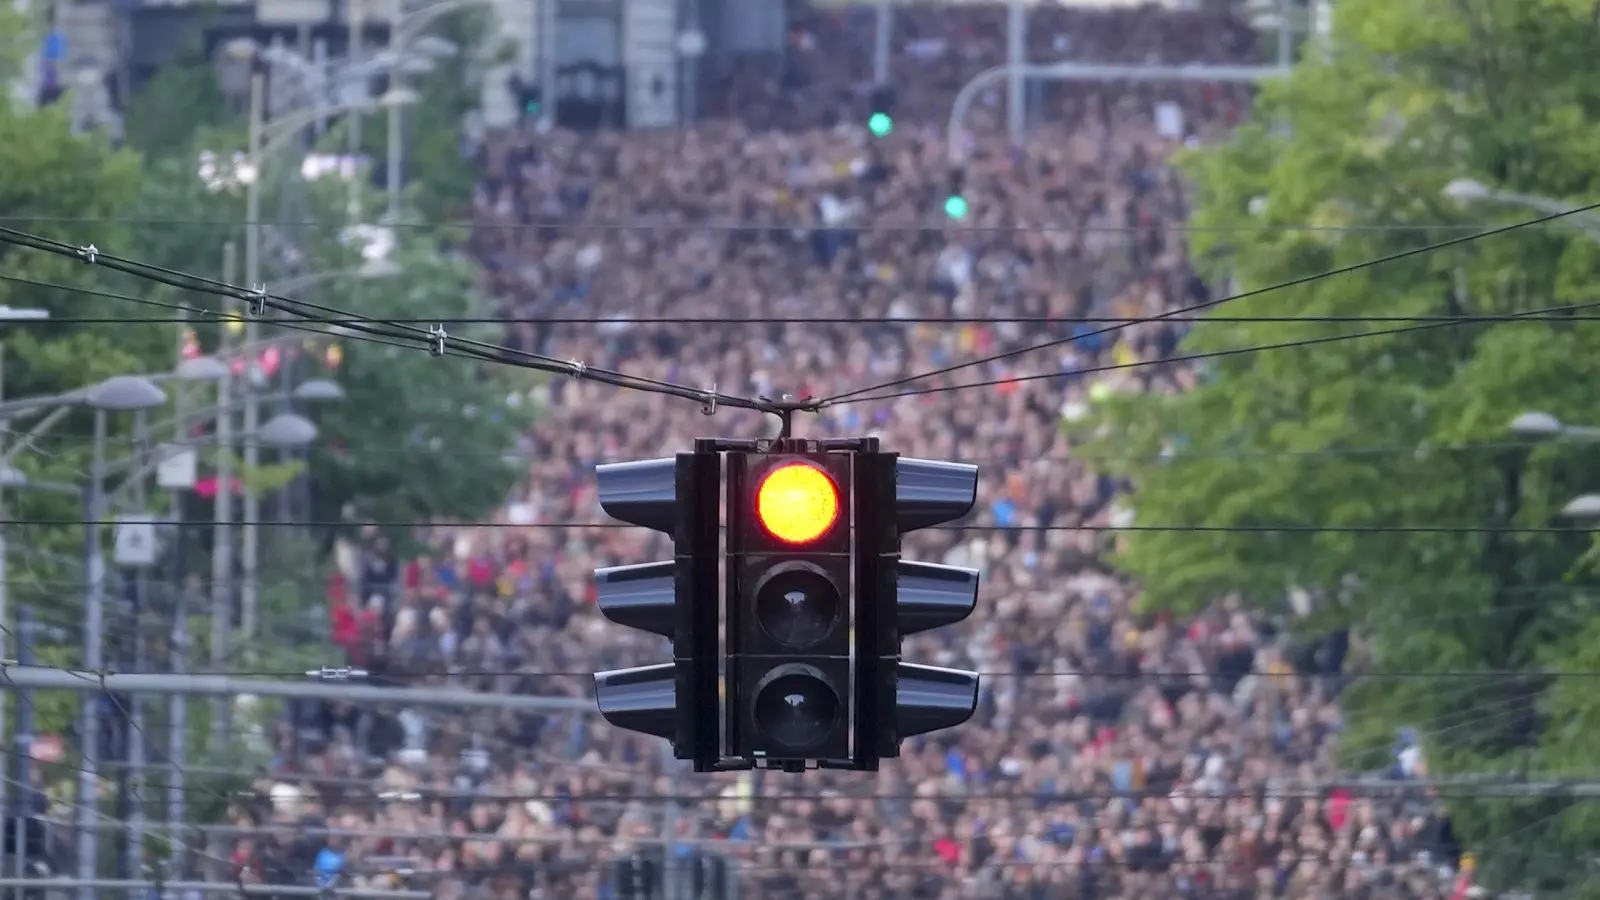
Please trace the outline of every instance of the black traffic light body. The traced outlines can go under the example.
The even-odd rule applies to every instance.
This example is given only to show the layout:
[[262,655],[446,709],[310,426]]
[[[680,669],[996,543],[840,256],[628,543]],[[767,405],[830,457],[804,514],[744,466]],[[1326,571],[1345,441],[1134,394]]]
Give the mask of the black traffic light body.
[[976,709],[980,676],[974,672],[911,664],[900,659],[903,637],[962,621],[975,609],[978,581],[976,570],[902,560],[901,539],[906,533],[964,517],[976,500],[977,469],[970,465],[904,458],[881,451],[878,439],[807,441],[784,438],[772,441],[698,440],[694,452],[671,458],[597,466],[601,505],[612,517],[673,536],[674,560],[596,570],[599,609],[614,622],[666,637],[673,642],[673,662],[595,674],[599,711],[616,727],[664,737],[699,772],[758,767],[800,771],[812,766],[872,772],[883,758],[897,757],[902,739],[964,723]]
[[902,640],[910,635],[961,622],[976,608],[979,574],[975,569],[909,561],[900,558],[903,534],[957,520],[969,512],[976,501],[977,469],[972,465],[901,457],[892,453],[869,453],[858,460],[858,473],[869,482],[870,507],[879,513],[870,523],[871,531],[858,542],[858,557],[862,562],[863,580],[875,598],[857,624],[865,660],[861,667],[863,718],[858,722],[876,758],[895,758],[904,738],[961,725],[976,711],[980,678],[976,672],[908,663],[901,659]]
[[595,571],[599,609],[611,621],[671,639],[673,662],[595,674],[597,703],[603,716],[615,726],[669,739],[678,758],[693,760],[695,771],[716,771],[721,755],[715,711],[719,702],[718,571],[720,537],[718,511],[722,478],[721,459],[712,442],[696,441],[696,452],[660,459],[597,466],[601,507],[614,518],[672,535],[674,560],[599,569]]
[[[851,758],[853,691],[852,641],[855,520],[853,455],[826,451],[795,441],[772,452],[728,454],[726,602],[727,706],[728,749],[734,757],[783,767],[807,761],[845,762]],[[813,537],[786,540],[767,518],[786,515],[782,496],[765,506],[762,497],[771,490],[783,494],[792,475],[829,495],[823,513],[806,503],[799,504],[831,520]]]

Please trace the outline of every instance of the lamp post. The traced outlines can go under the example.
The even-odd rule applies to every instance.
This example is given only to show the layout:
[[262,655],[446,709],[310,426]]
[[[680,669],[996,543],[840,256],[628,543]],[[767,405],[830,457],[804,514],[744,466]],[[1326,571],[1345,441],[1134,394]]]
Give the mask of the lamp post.
[[[261,184],[264,163],[292,142],[303,128],[322,117],[363,108],[367,104],[343,104],[332,107],[297,111],[269,123],[264,120],[265,88],[262,71],[257,69],[251,73],[249,130],[247,157],[250,169],[246,183],[245,283],[254,290],[261,283]],[[254,490],[247,487],[244,493],[241,530],[241,624],[248,638],[253,630],[257,603],[257,570],[259,554],[259,498]],[[258,392],[248,392],[244,419],[244,465],[253,467],[259,464],[259,444],[256,433],[261,422]],[[416,95],[401,89],[392,89],[379,101],[380,105],[395,107],[414,102]],[[246,321],[246,341],[253,343],[259,339],[259,318],[251,315]]]
[[[103,670],[104,575],[100,530],[108,414],[114,412],[134,412],[159,407],[167,402],[167,394],[147,379],[136,376],[116,376],[89,390],[83,401],[93,410],[94,432],[90,477],[82,492],[85,583],[84,666],[91,671]],[[80,730],[82,767],[79,774],[77,819],[78,877],[91,880],[97,873],[95,864],[98,852],[98,764],[100,756],[100,714],[92,695],[84,695]],[[79,888],[79,900],[94,900],[94,890]]]
[[[1476,180],[1467,178],[1460,178],[1450,181],[1441,191],[1445,199],[1458,203],[1468,204],[1489,202],[1521,207],[1545,215],[1560,215],[1572,212],[1572,205],[1552,198],[1497,189]],[[1600,216],[1591,212],[1572,215],[1580,228],[1589,238],[1600,241]]]

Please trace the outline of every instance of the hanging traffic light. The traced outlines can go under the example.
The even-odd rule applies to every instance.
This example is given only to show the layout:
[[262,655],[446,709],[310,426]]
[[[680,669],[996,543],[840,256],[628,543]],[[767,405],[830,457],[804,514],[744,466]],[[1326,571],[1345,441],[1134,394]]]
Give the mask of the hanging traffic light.
[[950,219],[958,221],[964,219],[969,211],[968,203],[964,196],[965,169],[958,166],[951,169],[948,180],[948,189],[943,209]]
[[869,106],[868,129],[874,137],[885,137],[893,131],[893,113],[896,96],[894,89],[888,86],[881,85],[872,89],[869,95]]
[[978,471],[973,465],[901,457],[892,453],[870,453],[859,456],[857,476],[868,487],[860,492],[865,532],[857,540],[863,598],[858,604],[858,683],[866,692],[860,700],[865,713],[856,725],[875,758],[897,758],[902,739],[964,724],[976,711],[980,678],[976,672],[902,662],[901,643],[906,636],[958,623],[970,616],[976,607],[979,575],[975,569],[908,561],[900,558],[902,535],[966,516],[976,501]]
[[822,451],[816,443],[780,441],[768,452],[732,452],[728,454],[726,650],[728,748],[735,758],[798,771],[809,762],[845,763],[851,759],[852,659],[853,470],[851,453]]
[[718,638],[719,503],[722,477],[721,460],[714,441],[696,441],[696,452],[660,459],[596,466],[600,506],[614,518],[673,536],[674,560],[597,569],[595,573],[599,609],[613,622],[671,639],[673,662],[594,674],[598,709],[611,725],[671,740],[677,758],[694,760],[695,771],[714,771],[721,755],[715,712],[719,703]]

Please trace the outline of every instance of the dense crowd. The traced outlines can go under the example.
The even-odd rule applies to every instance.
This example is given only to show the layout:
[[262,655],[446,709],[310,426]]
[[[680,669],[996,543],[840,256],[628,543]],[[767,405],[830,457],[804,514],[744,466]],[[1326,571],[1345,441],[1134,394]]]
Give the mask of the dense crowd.
[[[949,179],[942,121],[958,85],[1001,58],[1004,9],[908,7],[898,12],[894,70],[900,105],[894,134],[874,140],[858,124],[871,47],[870,9],[798,13],[787,55],[726,73],[706,121],[667,132],[583,134],[520,128],[486,138],[473,247],[519,347],[727,393],[828,395],[1050,340],[1079,338],[905,387],[977,386],[841,404],[797,421],[801,436],[877,434],[903,453],[979,462],[985,477],[972,523],[1000,528],[915,536],[907,555],[982,570],[980,609],[969,623],[907,642],[907,658],[992,672],[971,725],[908,743],[880,774],[684,776],[656,741],[617,731],[591,715],[302,707],[284,727],[257,807],[235,811],[242,825],[273,824],[237,848],[238,866],[341,883],[422,885],[439,897],[651,898],[665,859],[689,862],[697,898],[731,868],[743,898],[1460,898],[1476,891],[1445,820],[1418,788],[1424,767],[1413,745],[1399,743],[1394,768],[1365,786],[1336,785],[1337,696],[1350,647],[1343,639],[1305,645],[1227,596],[1192,621],[1135,613],[1136,588],[1105,566],[1106,526],[1128,520],[1115,484],[1073,453],[1073,425],[1109,392],[1183,390],[1196,373],[1167,363],[1182,326],[1156,321],[1101,335],[1073,317],[1151,315],[1210,296],[1184,258],[1185,194],[1165,159],[1183,142],[1213,138],[1248,111],[1248,94],[1235,87],[1052,86],[1031,96],[1035,127],[1020,151],[993,136],[1000,97],[985,97],[965,148],[968,219],[948,223],[939,210]],[[768,424],[734,410],[707,420],[682,400],[557,379],[538,390],[539,420],[526,441],[528,476],[493,527],[435,528],[425,557],[399,560],[373,535],[349,563],[335,613],[335,635],[357,663],[394,682],[587,697],[590,671],[663,659],[662,647],[603,621],[593,607],[592,568],[661,558],[664,544],[641,529],[596,529],[595,463],[670,454],[704,433],[759,436]],[[1252,37],[1235,19],[1215,12],[1040,10],[1033,21],[1034,59],[1249,63]],[[561,315],[613,319],[604,327],[540,324]]]

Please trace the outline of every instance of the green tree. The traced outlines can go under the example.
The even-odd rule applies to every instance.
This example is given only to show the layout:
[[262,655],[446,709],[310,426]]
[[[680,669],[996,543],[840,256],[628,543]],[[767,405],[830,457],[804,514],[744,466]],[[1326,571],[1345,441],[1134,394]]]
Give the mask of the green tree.
[[[423,348],[402,348],[368,340],[340,340],[338,366],[320,373],[337,380],[346,393],[344,401],[314,411],[322,432],[311,458],[317,521],[333,521],[352,509],[364,520],[419,521],[439,517],[474,519],[491,514],[526,470],[510,456],[533,411],[526,398],[533,376],[517,368],[486,364],[458,356],[435,359]],[[300,298],[371,318],[437,322],[453,337],[500,342],[504,334],[498,326],[462,322],[490,314],[494,305],[474,288],[472,264],[446,253],[420,228],[398,232],[398,276],[334,281]],[[355,263],[333,264],[337,252],[326,245],[312,254],[327,269],[348,269]]]
[[[1361,680],[1343,698],[1352,722],[1341,743],[1349,765],[1370,770],[1384,764],[1397,727],[1417,728],[1432,772],[1559,778],[1592,774],[1591,738],[1600,723],[1600,700],[1590,680],[1539,674],[1600,667],[1600,625],[1592,576],[1572,573],[1585,542],[1571,535],[1515,533],[1510,529],[1550,527],[1561,504],[1593,483],[1594,450],[1566,444],[1535,446],[1512,441],[1506,426],[1517,413],[1536,408],[1581,420],[1593,414],[1592,386],[1600,379],[1600,326],[1582,319],[1481,322],[1381,334],[1395,324],[1227,322],[1231,316],[1498,316],[1596,299],[1597,244],[1573,227],[1520,230],[1229,303],[1190,330],[1182,352],[1204,353],[1341,335],[1350,339],[1298,349],[1241,353],[1206,360],[1199,386],[1182,393],[1120,394],[1103,404],[1095,446],[1132,485],[1139,523],[1247,530],[1137,532],[1121,539],[1120,563],[1139,579],[1150,608],[1193,609],[1231,591],[1266,609],[1285,610],[1289,588],[1300,588],[1316,602],[1297,625],[1303,638],[1349,628],[1368,646],[1369,665],[1385,671],[1516,671],[1517,676]],[[1198,196],[1191,252],[1215,285],[1232,278],[1246,291],[1457,237],[1478,223],[1530,218],[1526,211],[1489,204],[1452,205],[1442,190],[1453,178],[1473,178],[1508,191],[1561,197],[1594,195],[1600,163],[1587,149],[1600,134],[1600,87],[1582,74],[1600,47],[1591,4],[1574,0],[1351,0],[1341,4],[1331,53],[1263,89],[1255,117],[1223,144],[1186,159]],[[1575,890],[1600,839],[1600,812],[1591,803],[1548,799],[1449,800],[1453,820],[1493,882],[1554,891]],[[1362,533],[1363,526],[1447,526],[1480,531]]]

